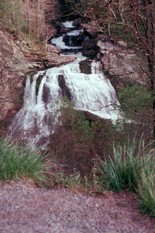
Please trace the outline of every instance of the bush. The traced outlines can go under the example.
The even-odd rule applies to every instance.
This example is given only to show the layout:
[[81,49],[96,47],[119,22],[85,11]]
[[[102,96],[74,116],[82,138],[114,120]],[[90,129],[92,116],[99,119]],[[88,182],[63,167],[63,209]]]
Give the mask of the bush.
[[0,180],[9,180],[20,177],[29,177],[33,178],[37,181],[43,181],[44,179],[44,174],[43,176],[44,171],[43,158],[41,155],[35,154],[33,152],[29,151],[23,151],[19,149],[17,145],[12,145],[9,143],[1,140],[0,143]]

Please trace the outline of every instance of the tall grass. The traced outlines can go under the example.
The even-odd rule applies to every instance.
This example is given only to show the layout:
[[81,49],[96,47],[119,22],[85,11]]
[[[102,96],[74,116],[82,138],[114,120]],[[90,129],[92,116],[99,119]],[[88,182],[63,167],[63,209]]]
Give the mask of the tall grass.
[[151,216],[155,218],[155,159],[154,152],[150,151],[148,146],[145,146],[144,140],[140,140],[139,144],[137,145],[135,140],[131,141],[133,142],[129,141],[123,145],[113,145],[113,156],[108,156],[105,160],[101,162],[99,169],[101,175],[100,182],[103,187],[108,189],[112,189],[118,192],[123,189],[127,189],[136,193],[139,199],[140,207],[143,213],[146,213]]
[[135,189],[138,172],[140,168],[141,164],[139,162],[140,158],[140,154],[139,152],[143,150],[142,142],[140,142],[141,144],[139,149],[138,150],[140,151],[137,151],[135,140],[131,143],[128,141],[126,144],[122,145],[113,145],[113,156],[108,156],[104,161],[103,160],[99,169],[101,174],[101,184],[105,187],[109,189],[114,189],[115,191],[119,191],[126,188],[131,190]]
[[30,177],[36,180],[37,181],[43,181],[44,179],[44,170],[43,157],[30,151],[23,151],[19,149],[17,145],[11,145],[10,143],[0,140],[0,180],[8,180],[21,177]]
[[139,178],[137,181],[137,193],[139,200],[141,210],[143,213],[147,213],[149,216],[154,217],[155,217],[155,156],[153,153],[149,153],[149,155],[145,157],[143,161],[143,165],[141,169]]

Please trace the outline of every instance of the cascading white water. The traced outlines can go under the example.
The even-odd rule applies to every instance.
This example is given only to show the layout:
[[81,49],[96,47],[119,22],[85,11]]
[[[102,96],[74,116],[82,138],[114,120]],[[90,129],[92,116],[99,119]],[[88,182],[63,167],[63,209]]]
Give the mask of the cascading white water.
[[[64,41],[63,42],[63,38],[64,36],[62,35],[58,37],[56,37],[51,40],[52,44],[54,44],[57,48],[62,49],[72,49],[73,47],[67,46],[66,45]],[[71,21],[65,21],[67,22],[62,23],[64,27],[65,26],[66,28],[70,28],[74,29],[75,27],[73,26],[73,22]],[[80,32],[82,32],[81,28],[80,30],[72,30],[72,31],[67,33],[67,35],[79,35]],[[82,46],[77,46],[75,47],[74,45],[74,50],[75,49],[80,49],[81,47]]]
[[66,21],[61,24],[67,28],[75,28],[75,26],[73,26],[73,21]]
[[[49,135],[55,132],[56,128],[60,123],[60,112],[63,102],[63,91],[59,83],[59,76],[63,77],[65,86],[70,94],[70,99],[76,109],[90,112],[100,117],[114,121],[121,117],[118,107],[119,103],[116,97],[116,93],[109,80],[104,76],[100,62],[92,61],[91,68],[91,74],[87,74],[81,73],[79,62],[85,59],[79,52],[77,55],[77,60],[71,63],[39,72],[30,80],[30,77],[27,78],[25,89],[24,102],[22,109],[16,115],[10,127],[11,135],[13,136],[17,136],[31,147],[42,141],[45,145],[48,140]],[[61,46],[58,39],[57,42],[57,46]],[[67,22],[66,24],[70,26],[73,24]]]

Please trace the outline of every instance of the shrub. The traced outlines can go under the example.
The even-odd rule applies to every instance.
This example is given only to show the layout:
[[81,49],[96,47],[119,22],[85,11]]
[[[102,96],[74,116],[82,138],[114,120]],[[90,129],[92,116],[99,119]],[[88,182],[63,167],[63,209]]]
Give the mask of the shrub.
[[19,149],[17,145],[12,145],[9,143],[1,140],[0,143],[0,180],[8,180],[20,177],[29,177],[33,178],[37,181],[43,181],[44,179],[44,174],[43,176],[44,171],[43,158],[42,156],[38,154],[34,154],[33,152],[25,150],[25,151]]

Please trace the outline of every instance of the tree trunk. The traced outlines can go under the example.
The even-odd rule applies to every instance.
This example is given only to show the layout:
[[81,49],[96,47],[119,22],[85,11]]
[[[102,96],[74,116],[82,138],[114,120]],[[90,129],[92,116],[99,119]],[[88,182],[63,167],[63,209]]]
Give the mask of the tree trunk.
[[153,68],[153,69],[151,73],[151,87],[153,95],[153,99],[152,103],[153,113],[152,118],[153,116],[153,140],[155,143],[155,68],[154,70],[155,66],[151,68]]
[[154,88],[153,99],[153,140],[155,143],[155,90]]

